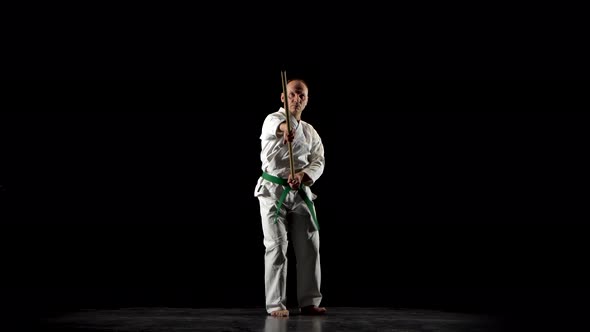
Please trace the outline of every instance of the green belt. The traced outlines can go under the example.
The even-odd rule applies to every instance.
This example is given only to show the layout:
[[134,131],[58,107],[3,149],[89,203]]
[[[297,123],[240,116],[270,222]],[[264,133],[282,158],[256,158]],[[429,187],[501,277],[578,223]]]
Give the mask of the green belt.
[[[276,184],[282,185],[284,188],[283,192],[277,203],[277,210],[275,218],[275,224],[278,220],[278,217],[283,203],[287,195],[291,190],[287,180],[277,177],[264,172],[263,171],[262,178]],[[303,184],[301,184],[298,191],[307,205],[309,209],[317,229],[319,232],[319,224],[316,216],[313,202],[309,198],[306,193]]]

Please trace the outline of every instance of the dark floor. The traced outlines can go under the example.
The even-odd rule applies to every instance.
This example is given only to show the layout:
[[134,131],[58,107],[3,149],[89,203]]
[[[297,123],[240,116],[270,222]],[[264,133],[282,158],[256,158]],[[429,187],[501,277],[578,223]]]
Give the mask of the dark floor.
[[249,308],[245,309],[235,308],[228,309],[216,308],[207,309],[181,308],[138,308],[99,310],[80,310],[43,319],[40,323],[39,329],[45,331],[212,331],[225,331],[303,331],[312,332],[351,331],[394,331],[481,332],[504,331],[500,320],[491,316],[437,311],[401,309],[345,307],[331,307],[326,316],[302,316],[292,311],[291,317],[279,318],[267,316],[263,309]]

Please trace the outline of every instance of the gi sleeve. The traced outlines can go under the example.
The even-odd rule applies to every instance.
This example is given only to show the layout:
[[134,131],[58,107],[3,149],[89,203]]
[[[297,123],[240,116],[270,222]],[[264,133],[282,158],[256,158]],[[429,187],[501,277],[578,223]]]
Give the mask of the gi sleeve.
[[278,111],[274,113],[270,114],[266,117],[262,127],[261,139],[265,140],[269,140],[276,139],[282,137],[280,134],[279,127],[282,122],[286,121],[286,118],[284,114],[280,114]]
[[324,151],[324,147],[321,139],[317,132],[313,129],[313,137],[311,149],[309,158],[310,164],[302,170],[308,175],[311,180],[303,184],[310,186],[321,176],[324,170],[325,162]]

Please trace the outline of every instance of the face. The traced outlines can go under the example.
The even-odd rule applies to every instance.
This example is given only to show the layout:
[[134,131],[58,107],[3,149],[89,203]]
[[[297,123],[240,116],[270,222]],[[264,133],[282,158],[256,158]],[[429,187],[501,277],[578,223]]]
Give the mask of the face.
[[[301,113],[306,106],[308,102],[308,90],[307,86],[303,83],[299,81],[292,81],[288,83],[287,88],[288,99],[287,99],[289,111],[292,113]],[[281,101],[285,102],[284,98],[284,94],[281,94]]]

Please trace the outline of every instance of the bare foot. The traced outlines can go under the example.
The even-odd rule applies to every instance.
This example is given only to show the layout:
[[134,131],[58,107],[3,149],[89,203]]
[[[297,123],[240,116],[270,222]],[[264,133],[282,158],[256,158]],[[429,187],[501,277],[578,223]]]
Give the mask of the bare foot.
[[288,317],[289,315],[289,311],[285,309],[286,310],[277,310],[270,313],[271,316],[276,317]]
[[309,306],[308,306],[300,308],[300,311],[302,315],[322,315],[326,314],[327,310],[325,307],[320,307],[312,305],[311,305]]

